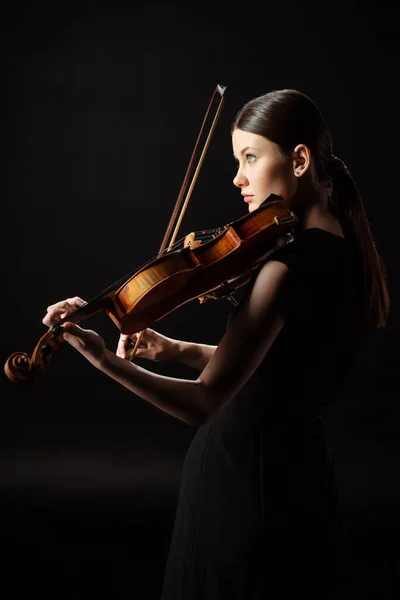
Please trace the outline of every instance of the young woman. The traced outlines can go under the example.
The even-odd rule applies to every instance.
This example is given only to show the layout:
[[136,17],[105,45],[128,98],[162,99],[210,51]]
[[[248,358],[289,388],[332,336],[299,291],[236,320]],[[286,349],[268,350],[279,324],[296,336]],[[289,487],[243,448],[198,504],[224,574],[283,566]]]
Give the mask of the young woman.
[[[319,407],[334,401],[370,329],[386,326],[389,301],[384,265],[376,249],[358,189],[346,165],[333,154],[332,139],[317,105],[306,95],[293,89],[271,91],[246,103],[232,124],[232,145],[238,168],[234,182],[251,212],[272,194],[279,195],[300,220],[294,241],[279,249],[257,269],[229,318],[225,333],[217,347],[166,338],[148,328],[136,356],[156,360],[174,358],[199,369],[198,378],[190,380],[161,376],[130,362],[132,350],[127,349],[129,336],[121,336],[116,355],[105,347],[103,339],[96,333],[66,322],[64,338],[98,369],[158,408],[198,428],[184,460],[179,499],[164,580],[162,600],[249,600],[286,598],[301,593],[317,599],[333,598],[345,569],[346,539],[338,508],[334,475],[327,454]],[[77,296],[50,306],[43,322],[50,326],[84,302]]]

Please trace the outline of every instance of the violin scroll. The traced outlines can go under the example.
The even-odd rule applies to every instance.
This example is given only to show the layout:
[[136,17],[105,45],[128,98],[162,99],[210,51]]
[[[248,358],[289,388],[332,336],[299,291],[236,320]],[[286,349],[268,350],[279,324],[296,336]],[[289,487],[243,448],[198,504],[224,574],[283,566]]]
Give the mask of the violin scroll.
[[31,382],[32,378],[32,372],[30,368],[31,362],[29,357],[26,353],[20,352],[15,352],[9,356],[4,366],[4,370],[6,375],[12,382],[17,383]]
[[15,352],[9,356],[4,365],[4,371],[6,375],[13,383],[26,384],[31,384],[36,382],[45,370],[53,353],[57,351],[64,342],[62,335],[63,329],[57,326],[50,329],[41,337],[34,350],[31,357],[25,352]]

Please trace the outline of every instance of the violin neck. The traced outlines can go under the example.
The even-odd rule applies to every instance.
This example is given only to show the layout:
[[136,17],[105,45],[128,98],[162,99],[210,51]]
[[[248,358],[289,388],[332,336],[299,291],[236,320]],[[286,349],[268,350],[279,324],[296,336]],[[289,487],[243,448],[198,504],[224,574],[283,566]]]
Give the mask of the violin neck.
[[104,311],[106,312],[111,309],[112,305],[111,295],[112,295],[111,291],[107,294],[99,294],[91,299],[84,305],[80,307],[75,312],[68,315],[67,319],[63,319],[75,323],[76,323],[97,313],[97,312]]

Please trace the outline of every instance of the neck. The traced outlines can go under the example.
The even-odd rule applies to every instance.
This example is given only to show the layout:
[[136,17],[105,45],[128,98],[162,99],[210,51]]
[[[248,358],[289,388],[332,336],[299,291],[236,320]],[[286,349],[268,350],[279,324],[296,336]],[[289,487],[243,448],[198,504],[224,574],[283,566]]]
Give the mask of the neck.
[[301,225],[303,229],[307,229],[315,227],[328,230],[339,235],[343,234],[339,221],[333,215],[329,210],[329,203],[328,194],[325,187],[322,189],[309,189],[300,195],[299,201],[296,209],[294,209],[299,219]]

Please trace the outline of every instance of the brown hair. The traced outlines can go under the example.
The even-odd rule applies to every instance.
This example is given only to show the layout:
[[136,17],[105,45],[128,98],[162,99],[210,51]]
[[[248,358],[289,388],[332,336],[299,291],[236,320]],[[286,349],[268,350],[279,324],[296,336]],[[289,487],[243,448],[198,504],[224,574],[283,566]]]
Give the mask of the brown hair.
[[333,142],[320,111],[315,102],[302,92],[291,89],[275,90],[252,99],[238,112],[233,122],[231,130],[236,128],[265,137],[278,145],[283,153],[290,156],[294,148],[300,143],[307,145],[313,157],[316,175],[320,181],[326,181],[330,202],[330,210],[339,220],[346,236],[355,247],[361,260],[364,280],[365,314],[366,324],[374,329],[386,326],[389,312],[390,302],[387,284],[387,274],[386,267],[376,247],[359,190],[347,166],[332,151]]

